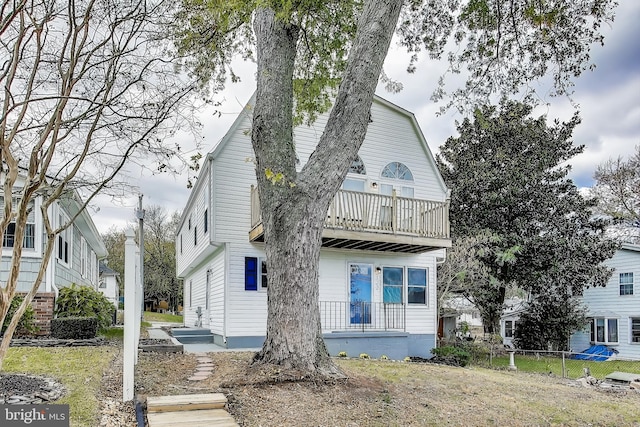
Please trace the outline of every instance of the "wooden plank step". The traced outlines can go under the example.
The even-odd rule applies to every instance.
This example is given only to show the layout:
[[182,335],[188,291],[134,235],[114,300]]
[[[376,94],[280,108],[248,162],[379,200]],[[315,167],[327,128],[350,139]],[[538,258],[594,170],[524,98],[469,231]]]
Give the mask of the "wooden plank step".
[[151,396],[147,397],[147,412],[167,412],[211,409],[217,409],[224,408],[227,400],[223,393],[211,393],[209,394],[196,394],[186,395],[164,396]]
[[149,427],[179,427],[183,426],[187,427],[205,427],[209,426],[216,427],[237,427],[239,426],[229,414],[224,409],[212,409],[210,410],[178,411],[179,412],[163,412],[147,413],[147,418]]

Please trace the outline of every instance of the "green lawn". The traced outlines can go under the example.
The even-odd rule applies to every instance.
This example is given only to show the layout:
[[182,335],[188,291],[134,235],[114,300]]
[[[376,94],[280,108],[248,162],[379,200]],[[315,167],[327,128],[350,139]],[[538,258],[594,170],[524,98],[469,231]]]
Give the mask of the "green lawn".
[[107,329],[100,332],[99,335],[109,340],[123,341],[124,332],[124,328],[122,327],[112,327]]
[[[603,379],[609,374],[616,371],[635,373],[640,373],[640,362],[636,361],[631,361],[617,360],[598,362],[593,361],[577,360],[566,358],[565,362],[566,376],[573,379],[579,378],[583,376],[584,372],[583,368],[589,368],[591,375],[599,379]],[[562,376],[562,358],[543,355],[539,357],[531,355],[521,355],[515,354],[515,364],[518,370],[524,372],[551,374],[558,376]],[[501,356],[499,357],[494,357],[492,363],[492,367],[505,368],[509,366],[509,356]]]
[[162,313],[151,312],[145,311],[143,315],[143,319],[148,322],[166,322],[183,323],[183,316],[170,314]]
[[11,372],[32,374],[52,378],[61,383],[66,388],[67,392],[56,404],[70,404],[70,425],[74,427],[92,427],[98,424],[99,405],[96,396],[100,389],[103,373],[111,363],[118,349],[110,346],[103,347],[41,348],[34,347],[10,348],[3,366],[3,373]]

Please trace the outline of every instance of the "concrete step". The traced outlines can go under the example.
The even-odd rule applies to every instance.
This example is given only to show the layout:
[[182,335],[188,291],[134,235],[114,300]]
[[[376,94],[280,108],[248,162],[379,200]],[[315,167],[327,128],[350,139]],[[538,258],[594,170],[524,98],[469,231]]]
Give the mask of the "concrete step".
[[174,337],[178,338],[179,336],[188,335],[210,335],[211,333],[212,332],[208,329],[204,328],[172,328],[171,333]]
[[210,334],[206,336],[204,335],[182,335],[174,338],[182,344],[210,344],[214,343],[214,336]]

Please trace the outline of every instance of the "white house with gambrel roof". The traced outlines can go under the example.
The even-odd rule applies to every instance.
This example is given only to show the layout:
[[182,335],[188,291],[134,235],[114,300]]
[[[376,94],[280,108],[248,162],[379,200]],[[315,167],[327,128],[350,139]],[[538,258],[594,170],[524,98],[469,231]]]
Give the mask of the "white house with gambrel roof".
[[[448,191],[438,171],[433,157],[413,114],[379,97],[375,97],[371,110],[371,119],[365,140],[340,190],[327,212],[320,263],[320,309],[325,340],[332,355],[344,350],[350,355],[366,352],[374,358],[384,354],[392,358],[411,356],[428,357],[436,342],[438,320],[436,302],[436,263],[450,246]],[[260,347],[266,334],[267,290],[265,255],[250,135],[252,105],[250,101],[217,146],[209,153],[183,212],[176,239],[177,276],[184,280],[184,310],[186,327],[200,326],[211,331],[215,343],[228,348]],[[299,126],[293,131],[300,169],[306,163],[323,131],[329,114],[323,114],[310,126]]]

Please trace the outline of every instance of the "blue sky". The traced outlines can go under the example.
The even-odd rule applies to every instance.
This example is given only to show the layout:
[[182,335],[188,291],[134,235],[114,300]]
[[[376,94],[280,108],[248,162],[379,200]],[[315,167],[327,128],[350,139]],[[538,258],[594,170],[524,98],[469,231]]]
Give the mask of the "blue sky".
[[[596,166],[609,158],[628,157],[634,150],[635,145],[640,145],[640,24],[640,1],[623,0],[617,10],[615,22],[604,28],[605,47],[595,46],[591,54],[597,68],[592,72],[585,72],[576,82],[573,100],[579,107],[582,123],[574,130],[573,143],[585,145],[584,153],[573,159],[571,177],[579,187],[591,187]],[[456,135],[455,122],[463,117],[452,111],[440,116],[435,115],[440,105],[430,102],[430,96],[445,65],[424,60],[419,63],[417,73],[409,75],[405,72],[409,57],[398,47],[393,45],[384,66],[387,74],[403,83],[404,89],[398,94],[387,93],[380,86],[377,94],[414,113],[434,154],[448,137]],[[186,176],[154,175],[141,171],[136,180],[137,190],[132,191],[132,197],[114,202],[106,198],[98,198],[94,204],[92,214],[97,227],[102,232],[114,225],[121,227],[134,218],[134,210],[138,202],[138,194],[143,193],[145,204],[163,205],[169,212],[183,209],[189,195]],[[254,64],[238,62],[236,69],[242,79],[241,83],[231,84],[215,98],[223,103],[218,110],[223,114],[219,117],[212,111],[203,111],[201,117],[202,124],[203,153],[211,150],[223,136],[254,90]],[[569,120],[575,109],[566,98],[544,98],[548,105],[537,109],[538,115],[546,114],[549,119]],[[180,145],[187,147],[194,144],[192,135],[180,135]]]

